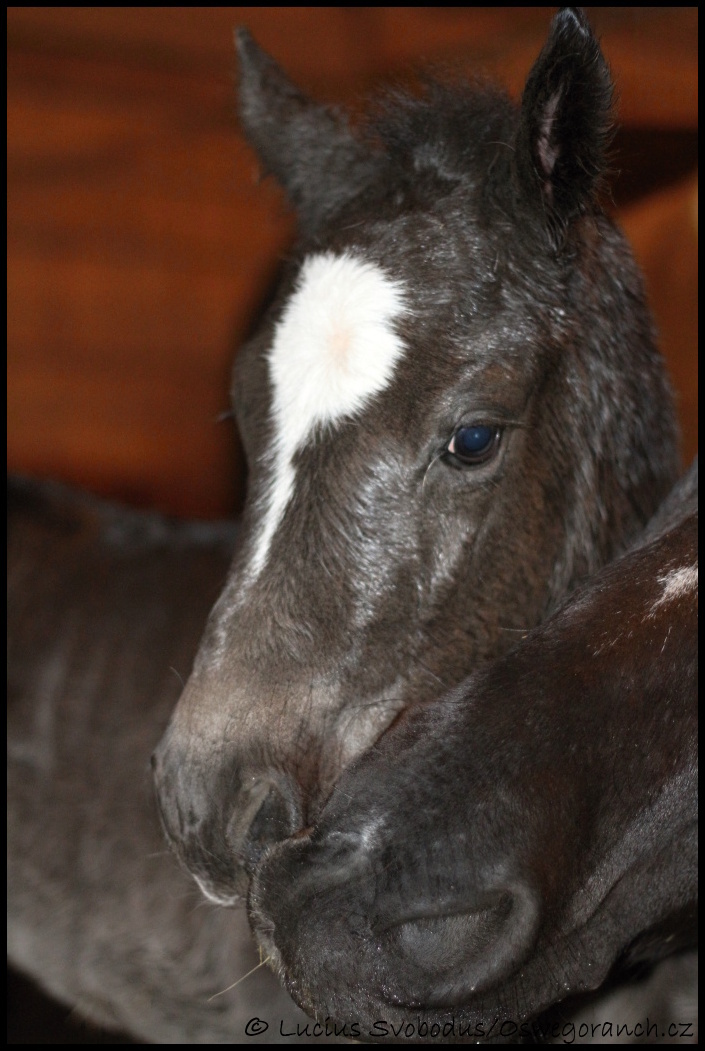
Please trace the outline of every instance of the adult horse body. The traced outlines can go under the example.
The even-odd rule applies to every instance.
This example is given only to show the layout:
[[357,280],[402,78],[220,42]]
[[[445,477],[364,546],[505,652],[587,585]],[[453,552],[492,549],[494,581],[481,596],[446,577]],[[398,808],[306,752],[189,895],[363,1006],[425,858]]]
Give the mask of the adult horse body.
[[[228,1043],[241,1039],[252,1016],[282,1019],[287,1034],[306,1021],[266,968],[257,970],[242,985],[211,1001],[259,963],[244,911],[205,909],[198,890],[165,848],[154,804],[148,754],[163,731],[180,688],[177,670],[187,670],[194,656],[207,613],[224,580],[238,532],[232,524],[171,523],[158,516],[130,511],[53,484],[11,479],[8,497],[8,950],[9,961],[89,1021],[157,1043]],[[278,1025],[269,1031],[253,1041],[279,1042]]]
[[[445,698],[407,710],[366,756],[341,777],[313,832],[276,847],[256,873],[249,903],[260,939],[296,999],[310,1012],[348,1022],[354,1034],[380,1040],[398,1031],[417,1041],[432,1032],[467,1040],[546,1036],[552,1028],[535,1019],[550,1006],[675,952],[697,944],[697,464],[679,484],[633,550],[605,568],[512,652],[483,669]],[[649,1042],[697,1040],[692,1017],[657,1016],[652,1005],[638,1021],[650,1023]],[[599,1033],[628,1020],[603,1013],[596,1028]]]

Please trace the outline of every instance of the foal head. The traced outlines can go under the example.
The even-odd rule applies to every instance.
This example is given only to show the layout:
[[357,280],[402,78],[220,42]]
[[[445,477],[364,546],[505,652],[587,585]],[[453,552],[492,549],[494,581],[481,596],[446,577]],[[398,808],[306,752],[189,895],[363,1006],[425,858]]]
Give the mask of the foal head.
[[420,97],[391,95],[355,133],[341,116],[305,97],[243,31],[239,37],[242,123],[265,168],[279,180],[300,216],[300,236],[269,314],[234,366],[233,400],[251,471],[242,542],[225,588],[211,615],[190,680],[155,756],[157,786],[166,832],[210,899],[234,902],[265,847],[311,822],[341,770],[374,741],[403,706],[457,683],[482,660],[501,653],[546,615],[575,584],[622,548],[650,516],[676,476],[673,408],[636,267],[622,236],[599,206],[598,191],[606,166],[612,86],[605,60],[581,13],[566,9],[557,15],[518,105],[488,86],[430,84]]

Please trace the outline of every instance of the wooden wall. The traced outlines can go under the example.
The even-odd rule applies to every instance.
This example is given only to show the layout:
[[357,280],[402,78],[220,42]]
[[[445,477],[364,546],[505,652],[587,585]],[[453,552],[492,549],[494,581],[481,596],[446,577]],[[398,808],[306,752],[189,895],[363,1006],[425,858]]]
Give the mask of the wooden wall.
[[[257,163],[237,136],[232,28],[244,22],[302,86],[328,101],[353,103],[380,81],[429,61],[442,60],[496,74],[517,94],[545,36],[552,8],[23,8],[8,8],[8,468],[63,479],[124,500],[180,514],[217,515],[235,509],[242,496],[242,465],[231,423],[217,421],[227,408],[230,360],[267,290],[277,257],[291,236],[291,220],[274,186],[257,183]],[[697,446],[696,320],[697,8],[596,8],[588,10],[614,71],[621,100],[620,168],[614,194],[650,279],[667,356],[677,388],[688,460]]]

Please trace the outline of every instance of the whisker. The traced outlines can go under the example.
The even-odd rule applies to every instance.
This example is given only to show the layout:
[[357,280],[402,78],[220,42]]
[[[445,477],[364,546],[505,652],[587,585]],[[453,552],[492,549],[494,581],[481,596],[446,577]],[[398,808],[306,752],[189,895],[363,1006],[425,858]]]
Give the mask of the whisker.
[[239,979],[226,988],[208,998],[207,1002],[209,1003],[213,1001],[213,1000],[231,990],[237,986],[253,973],[262,967],[270,961],[272,957],[268,956],[263,959],[249,971]]
[[435,680],[444,688],[446,688],[446,683],[435,673],[432,670],[424,661],[417,657],[416,662],[423,670]]
[[173,666],[169,666],[169,670],[175,674],[179,680],[180,683],[183,689],[185,686],[184,680],[180,673]]
[[433,466],[443,455],[443,450],[432,459],[427,468],[424,474],[422,482],[422,492],[424,488],[427,476],[430,470]]

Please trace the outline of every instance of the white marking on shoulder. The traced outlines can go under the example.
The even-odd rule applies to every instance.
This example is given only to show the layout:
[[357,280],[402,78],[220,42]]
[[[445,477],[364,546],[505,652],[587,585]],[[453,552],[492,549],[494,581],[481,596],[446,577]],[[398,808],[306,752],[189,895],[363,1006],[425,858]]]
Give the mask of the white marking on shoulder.
[[249,568],[248,579],[254,581],[264,566],[271,543],[294,491],[295,473],[292,461],[295,453],[311,438],[317,428],[331,425],[362,410],[372,397],[388,386],[405,348],[392,323],[403,314],[406,306],[404,285],[388,277],[380,267],[347,254],[320,253],[307,258],[302,267],[295,289],[277,325],[268,361],[273,394],[274,457],[261,530]]
[[659,607],[683,597],[691,591],[696,590],[698,585],[698,565],[696,561],[695,565],[679,567],[658,578],[658,583],[662,585],[662,593],[652,606],[651,614]]

